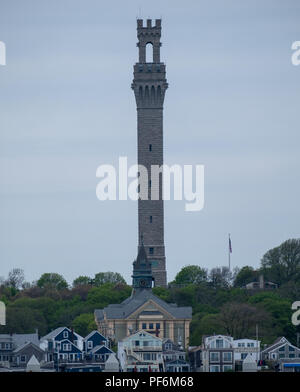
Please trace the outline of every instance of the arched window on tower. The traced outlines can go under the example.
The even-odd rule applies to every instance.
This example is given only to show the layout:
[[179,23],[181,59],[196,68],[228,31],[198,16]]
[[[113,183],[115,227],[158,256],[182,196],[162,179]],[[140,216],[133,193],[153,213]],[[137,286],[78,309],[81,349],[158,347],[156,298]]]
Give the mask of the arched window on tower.
[[150,42],[149,41],[146,45],[146,63],[153,63],[153,44]]

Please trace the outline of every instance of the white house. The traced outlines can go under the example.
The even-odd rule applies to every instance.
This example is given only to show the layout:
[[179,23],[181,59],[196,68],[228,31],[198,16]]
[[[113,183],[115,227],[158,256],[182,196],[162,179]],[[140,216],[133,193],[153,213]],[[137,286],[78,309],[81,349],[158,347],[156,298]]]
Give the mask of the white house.
[[202,363],[203,365],[202,371],[206,372],[221,372],[234,371],[234,357],[233,338],[229,336],[221,335],[215,335],[203,337]]
[[251,339],[245,339],[238,339],[233,341],[234,355],[234,360],[237,361],[242,361],[246,358],[248,354],[256,361],[260,360],[260,341]]
[[139,331],[129,336],[118,342],[118,357],[122,371],[127,372],[158,372],[164,370],[162,346],[162,339],[155,336],[145,331]]

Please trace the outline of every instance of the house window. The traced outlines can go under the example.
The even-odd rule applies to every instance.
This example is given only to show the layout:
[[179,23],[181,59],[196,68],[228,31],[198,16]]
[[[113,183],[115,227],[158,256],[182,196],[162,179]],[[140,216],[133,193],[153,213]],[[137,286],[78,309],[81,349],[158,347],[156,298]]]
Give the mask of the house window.
[[226,362],[231,362],[232,360],[232,353],[230,352],[224,352],[223,355],[223,361]]
[[153,329],[153,323],[149,323],[149,329]]
[[295,354],[289,354],[289,358],[295,358]]
[[88,349],[92,349],[93,347],[93,342],[92,341],[88,341]]
[[155,248],[151,247],[149,249],[149,254],[152,255],[154,254],[154,249]]
[[213,362],[219,362],[219,352],[211,352],[210,355],[210,361]]
[[66,343],[64,344],[63,345],[63,351],[71,351],[71,344]]
[[147,328],[147,324],[145,323],[142,324],[142,329],[146,329]]
[[244,360],[246,358],[247,354],[248,353],[241,353],[241,360]]
[[153,219],[151,215],[149,218],[150,223],[152,223]]
[[295,351],[295,348],[291,346],[289,346],[289,351]]
[[159,330],[160,330],[160,323],[156,323],[156,329]]
[[152,144],[149,144],[149,152],[153,151],[152,150]]
[[232,365],[224,365],[223,368],[224,373],[225,372],[233,370],[232,369]]
[[68,338],[68,331],[64,331],[63,333],[63,337],[66,338]]
[[218,365],[211,365],[210,368],[210,372],[220,372],[220,366]]
[[223,339],[217,339],[216,342],[216,348],[223,348]]
[[138,341],[135,341],[135,346],[140,346],[140,341],[136,340]]
[[278,351],[285,351],[285,346],[283,346],[279,348]]
[[26,362],[26,355],[22,355],[20,358],[20,362],[24,362],[22,363]]

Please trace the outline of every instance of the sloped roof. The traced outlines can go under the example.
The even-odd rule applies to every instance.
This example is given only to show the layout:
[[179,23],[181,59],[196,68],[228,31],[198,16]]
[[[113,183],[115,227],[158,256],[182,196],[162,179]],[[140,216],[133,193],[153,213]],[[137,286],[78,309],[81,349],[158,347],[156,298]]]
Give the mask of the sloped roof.
[[24,344],[29,342],[33,343],[38,346],[39,346],[39,340],[37,332],[32,334],[13,334],[12,336],[12,340],[16,347],[18,347],[24,345]]
[[138,254],[136,260],[133,262],[134,270],[146,270],[151,272],[152,268],[152,266],[149,260],[148,259],[144,245],[142,244],[139,248]]
[[96,346],[88,352],[90,353],[88,354],[96,354],[100,349],[102,352],[103,353],[110,353],[110,354],[114,352],[105,346],[103,345],[99,345],[97,346]]
[[34,356],[36,355],[32,355],[30,359],[27,364],[27,366],[30,365],[38,365],[40,364],[36,357]]
[[157,304],[161,307],[167,312],[177,319],[192,319],[192,307],[179,307],[175,304],[169,304],[164,301],[153,294],[151,290],[145,290],[138,291],[133,295],[124,300],[121,304],[117,304],[109,305],[103,309],[98,310],[98,309],[95,310],[95,314],[96,318],[100,321],[104,319],[104,312],[107,319],[124,319],[128,317],[139,308],[149,300],[151,300]]
[[162,338],[160,338],[148,332],[143,330],[140,330],[136,332],[128,336],[127,336],[121,340],[122,342],[128,340],[128,339],[132,339],[136,337],[136,339],[142,336],[143,337],[150,337],[152,339],[157,340],[161,342],[162,342]]
[[262,349],[262,353],[264,353],[275,350],[275,349],[280,347],[281,346],[285,344],[287,344],[291,345],[291,343],[284,337],[280,337],[276,339],[273,344],[269,345],[268,347],[263,350]]
[[[67,327],[58,327],[46,335],[41,338],[41,340],[46,340],[54,338],[64,330],[66,329],[70,332],[72,331]],[[78,338],[82,338],[81,336],[74,331],[73,330],[74,335]]]
[[86,341],[96,333],[100,335],[102,337],[103,337],[104,340],[106,340],[108,339],[104,337],[99,331],[95,330],[91,331],[84,339],[84,341]]
[[31,345],[35,347],[34,348],[40,351],[40,352],[44,352],[44,350],[43,350],[38,346],[35,344],[31,342],[27,342],[22,345],[16,348],[16,349],[12,352],[17,353],[23,349],[27,346]]
[[106,364],[113,363],[119,364],[119,363],[116,357],[115,353],[111,353],[113,354],[110,354],[106,362]]
[[249,363],[255,363],[256,365],[256,360],[249,352],[245,358],[244,358],[243,362],[244,364]]
[[41,340],[46,340],[51,339],[55,337],[65,329],[69,330],[70,332],[69,328],[65,327],[59,327],[55,329],[46,335],[41,338]]

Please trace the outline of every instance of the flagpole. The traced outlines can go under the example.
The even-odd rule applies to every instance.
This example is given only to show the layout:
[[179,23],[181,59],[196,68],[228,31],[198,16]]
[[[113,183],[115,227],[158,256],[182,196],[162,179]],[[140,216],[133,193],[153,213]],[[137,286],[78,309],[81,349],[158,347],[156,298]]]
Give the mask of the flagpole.
[[228,246],[228,258],[229,270],[230,272],[231,264],[231,260],[230,256],[231,252],[231,246],[230,241],[231,243],[230,236],[230,232],[228,235],[229,239]]

